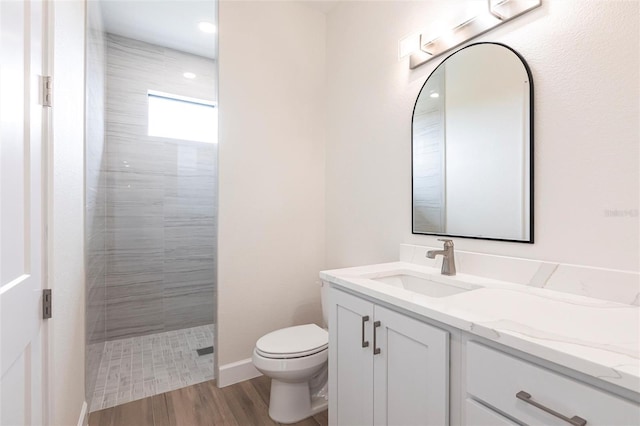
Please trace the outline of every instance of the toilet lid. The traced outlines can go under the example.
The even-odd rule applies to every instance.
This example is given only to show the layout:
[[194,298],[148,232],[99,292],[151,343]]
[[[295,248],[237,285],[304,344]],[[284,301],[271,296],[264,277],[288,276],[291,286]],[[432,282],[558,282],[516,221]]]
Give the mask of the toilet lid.
[[267,334],[259,339],[256,344],[257,351],[266,357],[276,358],[291,357],[297,357],[309,355],[319,352],[328,347],[328,332],[314,324],[303,325],[285,328]]

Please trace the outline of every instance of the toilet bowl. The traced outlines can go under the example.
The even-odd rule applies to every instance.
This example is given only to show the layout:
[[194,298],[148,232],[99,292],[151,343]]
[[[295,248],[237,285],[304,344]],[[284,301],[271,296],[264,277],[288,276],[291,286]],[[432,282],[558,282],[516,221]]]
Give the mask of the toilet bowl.
[[[269,408],[269,414],[272,419],[281,423],[294,423],[327,409],[328,404],[327,391],[328,367],[328,331],[314,324],[303,325],[285,328],[268,333],[257,341],[252,358],[254,366],[265,375],[271,378],[271,388]],[[328,303],[324,303],[330,286],[322,281],[321,286],[321,298],[323,313],[323,319],[326,325],[328,317]]]
[[314,324],[307,324],[278,330],[264,336],[257,341],[252,358],[254,366],[265,375],[271,378],[271,388],[269,408],[269,414],[272,419],[281,423],[294,423],[313,415],[327,408],[326,390],[327,374],[328,346],[328,332]]

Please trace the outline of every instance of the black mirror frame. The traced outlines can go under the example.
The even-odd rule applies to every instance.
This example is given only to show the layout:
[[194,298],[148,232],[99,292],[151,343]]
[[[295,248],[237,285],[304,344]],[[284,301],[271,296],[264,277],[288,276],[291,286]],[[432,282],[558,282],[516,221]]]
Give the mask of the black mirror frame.
[[[459,49],[445,57],[433,70],[425,81],[417,95],[412,112],[411,123],[411,231],[413,235],[428,235],[485,240],[510,242],[530,244],[534,244],[534,175],[534,84],[530,68],[522,55],[512,48],[504,44],[496,42],[480,42],[470,44]],[[414,229],[414,184],[413,153],[414,149],[413,144],[414,121],[415,111],[420,95],[424,89],[429,79],[438,69],[443,64],[452,56],[462,51],[467,48],[485,44],[489,44],[501,46],[509,50],[519,58],[527,74],[529,81],[529,128],[530,132],[529,137],[529,147],[530,151],[529,156],[529,194],[530,198],[529,203],[529,240],[519,240],[472,236],[442,233],[422,232],[416,232]]]

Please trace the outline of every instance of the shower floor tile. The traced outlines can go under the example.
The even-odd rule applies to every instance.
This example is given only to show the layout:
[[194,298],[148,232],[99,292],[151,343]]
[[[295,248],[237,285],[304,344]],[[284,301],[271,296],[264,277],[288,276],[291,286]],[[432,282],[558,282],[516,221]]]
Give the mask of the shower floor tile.
[[214,345],[214,325],[202,326],[106,342],[102,355],[94,393],[90,406],[91,412],[214,379],[213,354],[198,355],[197,350]]

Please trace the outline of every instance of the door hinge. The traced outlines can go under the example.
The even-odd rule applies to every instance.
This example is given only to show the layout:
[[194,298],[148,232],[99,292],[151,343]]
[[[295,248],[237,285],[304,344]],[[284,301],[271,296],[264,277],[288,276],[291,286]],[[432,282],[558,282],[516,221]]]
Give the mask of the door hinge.
[[40,76],[41,82],[41,105],[47,107],[52,107],[52,94],[53,86],[52,88],[53,82],[51,76]]
[[52,290],[50,289],[43,289],[43,319],[48,319],[52,318]]

